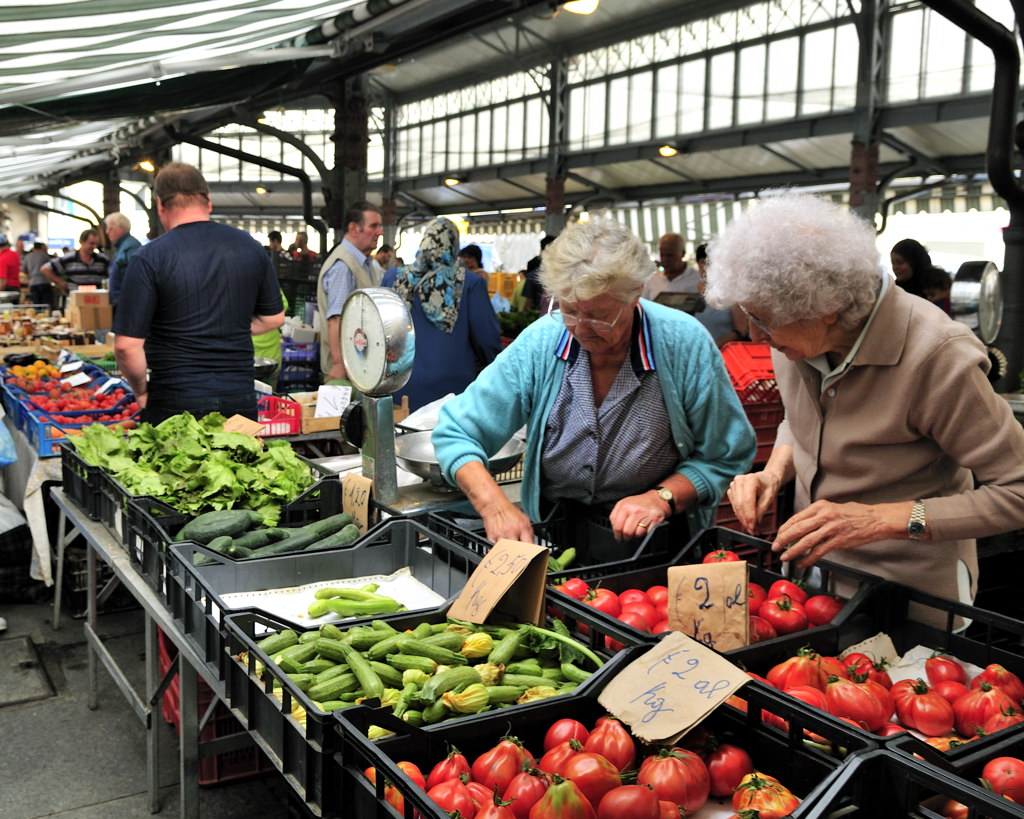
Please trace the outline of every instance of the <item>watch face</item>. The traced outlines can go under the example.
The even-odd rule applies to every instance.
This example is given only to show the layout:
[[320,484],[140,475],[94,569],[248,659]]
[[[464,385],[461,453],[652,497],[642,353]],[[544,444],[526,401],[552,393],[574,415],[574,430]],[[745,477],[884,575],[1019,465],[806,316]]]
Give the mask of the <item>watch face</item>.
[[357,291],[348,299],[343,310],[340,329],[342,358],[349,378],[361,392],[373,392],[384,378],[387,365],[386,349],[387,345],[385,329],[379,310],[370,297],[364,293]]
[[658,492],[660,497],[666,501],[671,502],[674,498],[673,494],[671,490],[665,489],[660,489]]

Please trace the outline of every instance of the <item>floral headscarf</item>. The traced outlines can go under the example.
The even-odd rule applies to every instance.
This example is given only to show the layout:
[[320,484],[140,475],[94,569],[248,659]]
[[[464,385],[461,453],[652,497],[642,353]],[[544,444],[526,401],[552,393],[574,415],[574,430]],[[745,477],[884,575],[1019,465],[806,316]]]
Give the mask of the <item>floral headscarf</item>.
[[456,226],[447,218],[437,218],[427,226],[415,262],[398,271],[394,286],[405,302],[411,306],[414,297],[418,296],[424,312],[433,325],[444,332],[451,333],[457,320],[464,282],[465,271],[457,262],[459,235]]

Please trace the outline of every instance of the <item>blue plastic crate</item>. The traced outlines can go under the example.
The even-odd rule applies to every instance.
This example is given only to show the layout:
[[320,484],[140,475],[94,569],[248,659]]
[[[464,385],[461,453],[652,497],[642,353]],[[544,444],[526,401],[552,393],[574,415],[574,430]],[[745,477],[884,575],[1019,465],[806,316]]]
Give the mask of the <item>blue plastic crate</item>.
[[300,363],[314,363],[319,361],[319,343],[315,342],[303,343],[294,342],[289,339],[282,338],[282,361],[284,365]]
[[[107,410],[89,410],[61,412],[57,415],[82,419],[80,423],[69,423],[57,421],[51,414],[40,411],[25,410],[22,415],[22,423],[21,427],[40,458],[59,456],[61,452],[61,443],[66,439],[69,432],[73,434],[94,423],[106,423],[113,426],[114,421],[100,422],[100,417],[118,411],[114,409]],[[125,420],[137,420],[139,412],[137,410],[130,418]]]

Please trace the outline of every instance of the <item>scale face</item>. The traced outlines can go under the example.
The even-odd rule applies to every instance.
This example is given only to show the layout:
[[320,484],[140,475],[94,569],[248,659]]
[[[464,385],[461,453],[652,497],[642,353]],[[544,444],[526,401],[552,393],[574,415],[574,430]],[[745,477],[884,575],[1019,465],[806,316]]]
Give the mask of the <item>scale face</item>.
[[412,368],[415,346],[415,338],[411,317],[405,303],[396,292],[388,288],[367,288],[351,292],[342,310],[340,331],[342,357],[349,380],[364,394],[374,396],[390,395],[407,383]]

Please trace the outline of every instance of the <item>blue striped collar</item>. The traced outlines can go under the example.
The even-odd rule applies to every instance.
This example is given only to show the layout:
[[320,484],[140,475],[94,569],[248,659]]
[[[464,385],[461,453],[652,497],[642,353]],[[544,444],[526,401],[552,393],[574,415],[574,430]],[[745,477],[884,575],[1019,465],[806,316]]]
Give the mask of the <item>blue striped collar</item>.
[[[634,373],[638,376],[646,372],[656,371],[656,365],[651,337],[650,321],[639,302],[635,308],[633,326],[635,330],[630,349],[630,360]],[[578,341],[574,338],[568,329],[564,329],[559,339],[554,352],[555,356],[564,360],[571,365],[577,360],[581,348]]]

